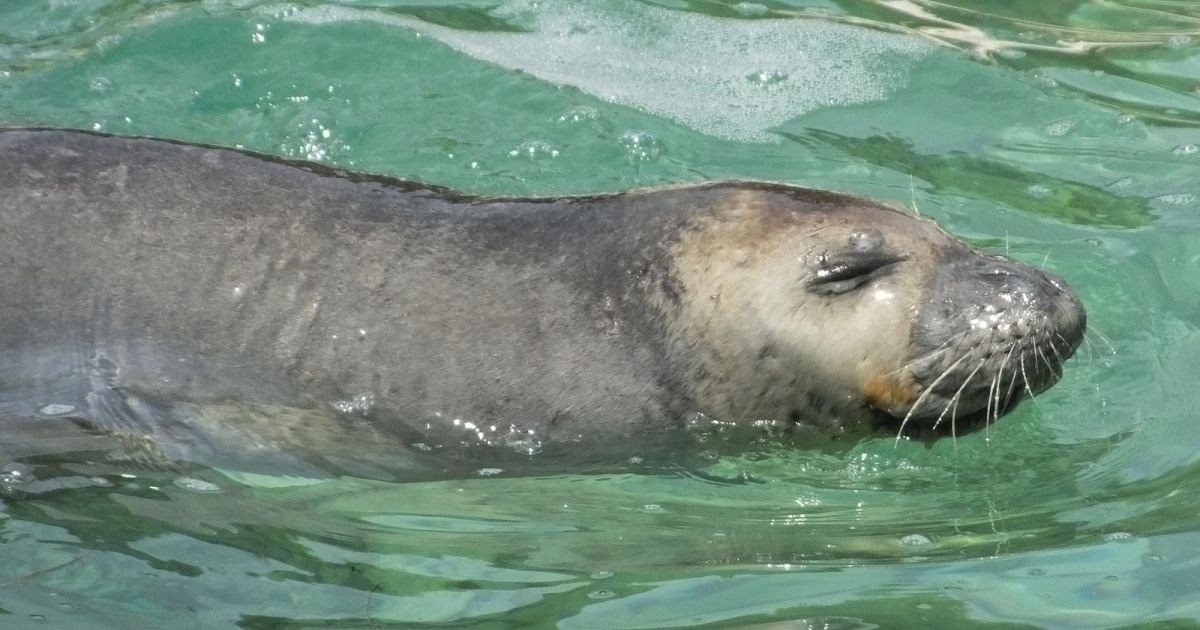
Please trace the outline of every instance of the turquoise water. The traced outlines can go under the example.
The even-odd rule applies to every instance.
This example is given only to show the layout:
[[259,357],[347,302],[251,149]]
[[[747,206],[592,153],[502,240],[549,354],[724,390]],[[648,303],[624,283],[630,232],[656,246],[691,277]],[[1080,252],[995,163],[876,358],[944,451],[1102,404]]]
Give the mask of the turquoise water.
[[0,2],[0,124],[74,127],[238,146],[490,194],[567,194],[726,178],[768,179],[872,195],[912,207],[980,246],[1054,269],[1079,288],[1093,330],[1060,384],[981,433],[928,445],[883,437],[818,449],[774,447],[712,457],[706,469],[399,484],[352,478],[310,480],[203,469],[182,473],[110,466],[29,464],[28,476],[5,476],[0,513],[0,627],[129,628],[467,627],[662,628],[690,626],[775,628],[1200,626],[1200,99],[1200,5],[1182,1],[1039,2],[794,0],[741,3],[708,0],[259,2],[255,0]]

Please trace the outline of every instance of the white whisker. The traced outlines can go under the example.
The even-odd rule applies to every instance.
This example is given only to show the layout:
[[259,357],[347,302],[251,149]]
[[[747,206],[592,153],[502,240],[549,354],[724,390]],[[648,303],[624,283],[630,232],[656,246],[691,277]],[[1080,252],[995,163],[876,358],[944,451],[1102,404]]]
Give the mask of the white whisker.
[[898,431],[896,440],[897,444],[903,435],[904,429],[912,416],[926,398],[942,380],[954,370],[969,355],[963,355],[942,372],[922,393],[908,411],[901,423]]
[[1085,340],[1087,333],[1095,333],[1108,347],[1110,352],[1115,353],[1115,348],[1108,337],[1092,324],[1090,324],[1085,332]]
[[1025,389],[1029,396],[1032,403],[1036,406],[1037,404],[1034,394],[1029,384],[1029,380],[1026,371],[1024,362],[1025,358],[1025,352],[1023,351],[1020,358],[1021,373]]
[[910,192],[912,209],[917,216],[921,216],[915,197],[915,192],[914,177],[910,172]]
[[[948,402],[943,411],[933,425],[932,429],[936,430],[952,405],[956,411],[961,395],[965,388],[982,367],[986,364],[986,358],[980,360],[979,364],[970,372]],[[953,427],[953,419],[952,422],[952,437],[954,432]]]

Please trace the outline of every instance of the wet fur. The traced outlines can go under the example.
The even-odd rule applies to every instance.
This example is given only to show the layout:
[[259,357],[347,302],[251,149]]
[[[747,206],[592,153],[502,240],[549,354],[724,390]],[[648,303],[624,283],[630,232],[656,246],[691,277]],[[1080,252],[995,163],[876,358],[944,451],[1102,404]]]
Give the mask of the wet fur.
[[[485,199],[383,177],[359,175],[220,148],[56,130],[0,131],[0,318],[0,386],[14,392],[0,417],[30,415],[40,403],[71,402],[83,420],[113,431],[172,439],[215,454],[236,447],[221,437],[237,419],[198,424],[177,410],[192,405],[242,405],[319,410],[333,426],[365,421],[381,435],[407,445],[581,443],[641,452],[678,444],[677,429],[697,412],[722,420],[800,422],[838,431],[874,424],[879,409],[907,409],[921,393],[904,366],[913,358],[912,333],[930,282],[945,260],[972,252],[931,222],[860,197],[770,184],[730,183],[563,199]],[[905,260],[904,268],[876,282],[899,298],[882,303],[818,298],[805,291],[816,258],[844,247],[848,235],[864,227],[876,228]],[[248,432],[242,441],[287,442],[296,434],[283,428]],[[365,403],[338,417],[330,408],[357,398]]]

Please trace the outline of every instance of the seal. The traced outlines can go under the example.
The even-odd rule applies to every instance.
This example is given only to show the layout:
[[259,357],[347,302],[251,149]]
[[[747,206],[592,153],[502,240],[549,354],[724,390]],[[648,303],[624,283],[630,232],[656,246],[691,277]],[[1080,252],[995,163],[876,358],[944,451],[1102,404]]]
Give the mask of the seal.
[[[35,415],[62,417],[100,433],[180,445],[175,458],[297,440],[325,414],[343,433],[429,451],[467,443],[501,444],[534,450],[551,443],[641,452],[680,443],[679,428],[689,421],[802,425],[834,433],[882,426],[894,433],[966,430],[1052,385],[1084,335],[1085,312],[1076,294],[1059,276],[970,247],[925,218],[862,197],[769,183],[729,182],[581,197],[520,199],[471,197],[445,189],[222,148],[73,131],[27,129],[0,131],[0,417],[12,427]],[[317,451],[330,451],[335,441],[325,429],[308,437]]]

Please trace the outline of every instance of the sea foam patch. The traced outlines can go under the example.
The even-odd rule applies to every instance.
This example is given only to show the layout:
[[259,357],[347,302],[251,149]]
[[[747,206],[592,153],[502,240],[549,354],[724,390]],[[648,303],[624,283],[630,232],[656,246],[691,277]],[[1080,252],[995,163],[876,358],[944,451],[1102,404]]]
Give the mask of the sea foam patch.
[[607,0],[588,4],[553,0],[513,0],[495,9],[492,14],[524,30],[516,32],[473,31],[454,29],[379,10],[326,6],[286,11],[282,18],[312,23],[367,20],[412,29],[479,60],[526,73],[551,83],[572,86],[599,98],[661,116],[713,136],[732,140],[758,142],[771,141],[770,128],[816,108],[880,100],[904,85],[917,61],[934,49],[932,44],[918,38],[816,19],[743,19],[721,18],[660,8],[636,2]]

